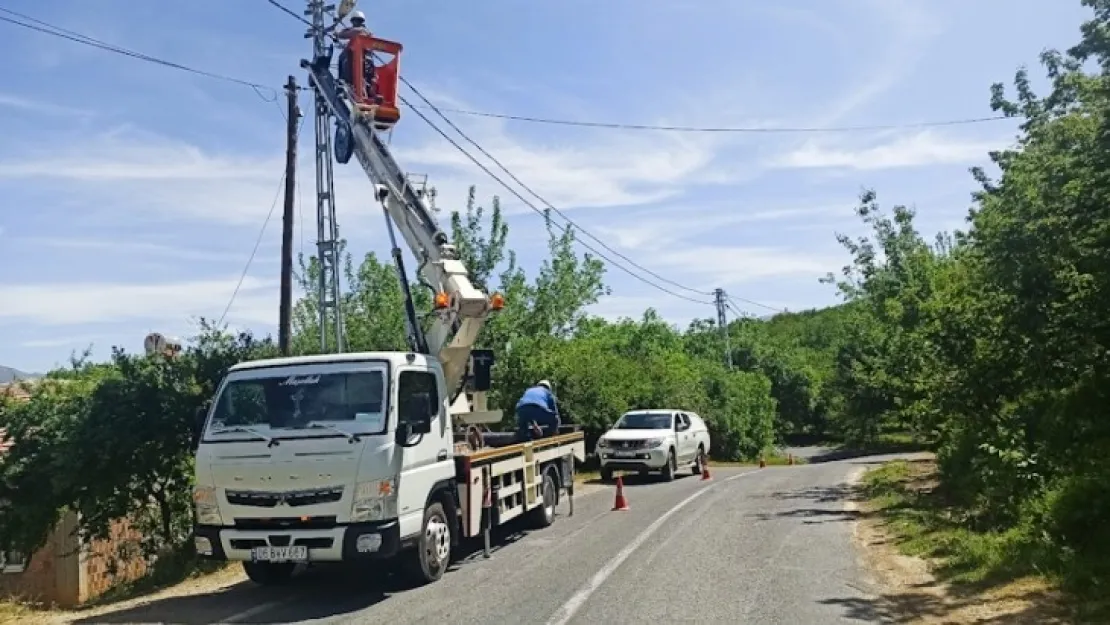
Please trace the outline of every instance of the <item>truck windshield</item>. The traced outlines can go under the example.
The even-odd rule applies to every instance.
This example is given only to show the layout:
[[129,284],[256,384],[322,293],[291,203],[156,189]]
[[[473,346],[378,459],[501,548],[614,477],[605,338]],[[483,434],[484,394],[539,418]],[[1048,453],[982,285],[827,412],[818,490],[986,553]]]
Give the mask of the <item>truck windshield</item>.
[[272,377],[232,380],[224,388],[217,401],[215,409],[207,429],[207,434],[218,434],[227,428],[237,428],[241,433],[244,428],[293,429],[319,428],[318,423],[351,423],[343,428],[359,434],[381,434],[386,428],[384,397],[385,385],[383,371],[361,371],[304,375],[285,375]]
[[672,428],[671,413],[627,413],[620,418],[614,427],[617,429],[668,429]]

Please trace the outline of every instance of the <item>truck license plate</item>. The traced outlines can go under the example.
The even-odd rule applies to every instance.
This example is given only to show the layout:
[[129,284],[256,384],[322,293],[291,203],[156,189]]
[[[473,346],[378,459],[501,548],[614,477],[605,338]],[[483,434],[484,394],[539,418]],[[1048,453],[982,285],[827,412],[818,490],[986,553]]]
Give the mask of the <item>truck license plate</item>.
[[612,455],[615,458],[634,458],[636,454],[633,452],[613,452]]
[[266,562],[300,562],[307,561],[308,557],[308,548],[305,546],[284,546],[280,547],[269,546],[253,548],[251,554],[252,560]]

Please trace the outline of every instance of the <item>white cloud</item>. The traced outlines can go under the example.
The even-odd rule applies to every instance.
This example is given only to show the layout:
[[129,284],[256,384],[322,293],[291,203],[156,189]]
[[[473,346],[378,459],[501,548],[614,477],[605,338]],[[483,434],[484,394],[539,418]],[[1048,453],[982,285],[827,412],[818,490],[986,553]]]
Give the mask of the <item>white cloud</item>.
[[180,247],[144,241],[111,240],[61,237],[20,237],[21,242],[61,249],[109,251],[131,255],[146,255],[161,256],[183,260],[219,262],[228,261],[242,262],[247,256],[245,251],[237,253]]
[[63,106],[11,94],[0,93],[0,107],[4,107],[42,114],[62,116],[74,116],[85,117],[93,115],[92,111],[76,108]]
[[[468,117],[447,113],[448,117],[472,139],[521,181],[560,210],[638,205],[657,202],[677,195],[712,164],[723,138],[663,132],[618,133],[570,128],[546,136],[543,142],[525,140],[510,131],[505,120]],[[432,183],[438,188],[463,188],[476,182],[496,187],[507,213],[525,212],[529,210],[461,152],[435,133],[425,133],[427,138],[416,143],[395,146],[394,154],[406,169],[432,174]],[[432,119],[480,162],[539,209],[544,209],[544,203],[522,188],[474,145],[456,136],[446,124],[432,115]],[[480,108],[447,94],[432,92],[430,98],[452,108],[473,110]]]
[[673,272],[693,276],[704,288],[733,286],[761,279],[811,276],[815,279],[841,266],[844,261],[837,255],[783,247],[702,246],[656,253],[652,257],[653,267],[668,268]]
[[[941,24],[927,8],[925,3],[918,0],[856,0],[862,11],[878,20],[880,24],[871,23],[854,33],[853,40],[863,59],[876,62],[871,68],[852,73],[862,76],[862,80],[854,84],[840,96],[834,98],[823,108],[823,112],[813,125],[820,126],[834,125],[874,102],[908,76],[925,55],[929,45],[941,32]],[[860,45],[861,37],[866,37],[867,44]]]
[[661,292],[657,296],[643,295],[612,295],[604,297],[596,304],[589,308],[589,313],[611,320],[627,318],[639,321],[648,308],[653,308],[665,320],[684,329],[693,318],[715,318],[716,313],[714,307],[678,299]]
[[[214,320],[219,318],[230,300],[238,280],[236,276],[230,279],[141,284],[86,282],[82,283],[0,284],[0,322],[59,326],[117,322],[146,321],[158,324],[177,324],[189,318],[203,316]],[[246,277],[227,318],[237,322],[253,324],[271,324],[276,322],[277,294],[275,282]]]
[[[657,202],[677,195],[692,174],[705,167],[712,161],[713,153],[697,142],[674,139],[663,141],[618,140],[592,143],[586,148],[532,147],[516,141],[503,133],[474,135],[475,140],[518,178],[561,211],[575,208],[625,206]],[[398,159],[417,168],[431,168],[446,172],[448,176],[437,176],[434,185],[441,188],[454,182],[458,186],[465,186],[477,180],[486,181],[490,177],[458,151],[438,141],[414,148],[396,150]],[[516,186],[510,177],[471,147],[470,152],[507,184]],[[511,213],[530,210],[507,192],[502,192],[506,207]],[[538,208],[543,209],[545,205],[529,193],[517,187],[521,194]]]
[[[83,212],[104,215],[119,221],[154,218],[164,222],[197,222],[256,228],[281,199],[284,155],[217,153],[204,150],[188,142],[131,128],[119,128],[99,135],[58,140],[42,147],[7,154],[0,159],[0,184],[17,180],[20,190],[54,187],[53,196]],[[365,175],[355,167],[336,167],[336,195],[341,203],[367,196]],[[313,162],[305,158],[298,163],[298,185],[305,202],[304,213],[313,214]],[[344,223],[363,227],[370,218],[366,210],[356,210],[340,216]],[[272,221],[280,220],[280,211],[273,210]],[[311,154],[310,147],[301,151]]]
[[626,249],[657,249],[661,246],[687,241],[699,235],[716,231],[722,228],[745,223],[781,221],[795,219],[811,219],[816,216],[829,216],[845,211],[849,203],[836,204],[817,204],[810,206],[798,206],[752,211],[744,211],[735,208],[708,210],[692,210],[673,206],[654,212],[660,216],[640,215],[616,225],[595,226],[593,230],[604,240]]
[[22,347],[29,348],[50,348],[75,345],[80,345],[84,346],[92,343],[101,337],[101,335],[86,335],[88,336],[65,337],[46,339],[27,340],[18,344]]
[[897,136],[893,140],[864,147],[830,147],[827,142],[816,140],[808,141],[798,148],[774,160],[772,166],[780,168],[845,168],[859,170],[873,170],[934,165],[972,163],[986,160],[988,152],[1005,146],[1006,140],[967,139],[953,136],[945,136],[932,131],[922,131],[916,133]]

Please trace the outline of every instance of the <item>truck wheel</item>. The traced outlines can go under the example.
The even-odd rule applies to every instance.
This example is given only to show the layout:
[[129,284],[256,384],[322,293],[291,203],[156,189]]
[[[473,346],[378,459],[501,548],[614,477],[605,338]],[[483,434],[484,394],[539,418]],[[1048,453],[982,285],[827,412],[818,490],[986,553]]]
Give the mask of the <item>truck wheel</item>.
[[677,467],[676,466],[676,459],[674,450],[670,449],[668,453],[668,458],[665,466],[662,470],[662,476],[665,481],[674,481]]
[[421,585],[437,581],[443,576],[450,562],[452,530],[441,503],[433,502],[426,509],[417,546],[407,554],[406,569],[415,582]]
[[542,485],[542,504],[529,511],[530,521],[533,526],[539,529],[546,528],[554,522],[555,516],[555,509],[558,503],[559,496],[558,483],[552,469],[548,469],[544,474]]
[[613,479],[613,473],[612,469],[601,468],[600,473],[600,477],[603,482],[611,482]]
[[286,582],[291,578],[296,566],[296,563],[243,562],[243,568],[245,573],[250,580],[255,583],[262,586],[273,586],[282,584]]
[[703,472],[704,452],[704,448],[700,445],[699,445],[695,461],[693,465],[692,470],[694,476],[699,476]]

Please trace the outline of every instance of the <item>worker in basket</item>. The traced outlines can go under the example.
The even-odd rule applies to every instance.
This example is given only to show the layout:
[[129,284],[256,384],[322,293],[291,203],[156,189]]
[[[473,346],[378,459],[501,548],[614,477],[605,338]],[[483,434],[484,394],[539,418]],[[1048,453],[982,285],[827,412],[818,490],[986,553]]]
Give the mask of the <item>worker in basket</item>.
[[516,405],[516,411],[518,426],[517,432],[519,440],[526,441],[557,434],[561,423],[555,397],[551,389],[551,383],[546,380],[542,380],[525,391]]
[[[342,42],[346,42],[360,35],[371,36],[370,32],[366,26],[364,13],[356,10],[350,14],[351,26],[340,31],[335,34],[335,39]],[[376,84],[376,73],[371,52],[367,50],[363,62],[363,79],[365,90],[365,96],[371,103],[378,103]],[[338,67],[338,73],[340,80],[349,84],[353,84],[352,65],[349,48],[345,45],[339,56]]]

